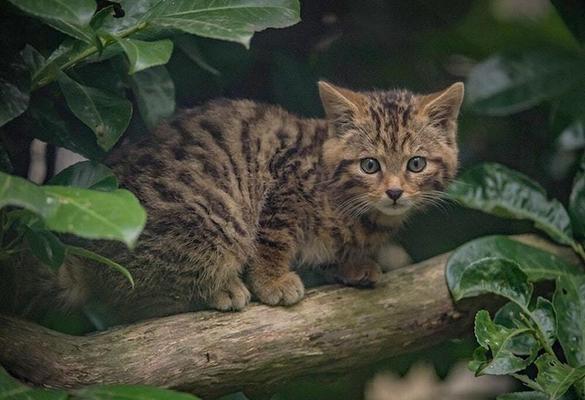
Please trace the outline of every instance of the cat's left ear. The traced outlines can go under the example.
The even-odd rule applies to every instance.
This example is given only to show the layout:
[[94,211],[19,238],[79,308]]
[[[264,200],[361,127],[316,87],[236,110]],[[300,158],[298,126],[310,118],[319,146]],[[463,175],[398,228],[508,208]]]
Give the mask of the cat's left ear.
[[461,82],[457,82],[445,90],[428,95],[423,96],[421,101],[422,113],[432,120],[433,124],[447,128],[454,124],[458,116],[464,95],[464,84]]

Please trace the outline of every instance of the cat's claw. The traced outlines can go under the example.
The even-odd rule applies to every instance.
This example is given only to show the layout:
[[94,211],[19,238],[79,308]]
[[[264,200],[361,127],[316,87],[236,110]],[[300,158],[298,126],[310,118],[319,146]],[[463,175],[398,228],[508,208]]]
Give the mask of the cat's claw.
[[275,280],[265,281],[262,285],[255,284],[253,287],[253,292],[262,303],[270,305],[291,305],[300,301],[304,296],[304,286],[299,276],[293,272],[288,272]]
[[221,311],[238,311],[243,309],[250,302],[251,296],[250,292],[241,280],[237,279],[230,282],[223,288],[212,294],[208,302],[209,305],[214,308]]

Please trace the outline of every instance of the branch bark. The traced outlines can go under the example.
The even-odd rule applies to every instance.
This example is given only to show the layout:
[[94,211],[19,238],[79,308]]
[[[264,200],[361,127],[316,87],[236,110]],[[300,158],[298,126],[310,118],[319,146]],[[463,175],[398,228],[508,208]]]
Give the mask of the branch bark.
[[[205,397],[213,397],[240,390],[253,391],[283,383],[293,378],[310,374],[339,372],[429,346],[461,335],[469,330],[475,312],[490,299],[475,299],[457,307],[453,304],[444,279],[444,266],[449,254],[444,254],[423,262],[387,273],[375,290],[363,290],[333,285],[310,290],[302,302],[290,308],[272,307],[256,304],[239,313],[200,312],[178,315],[138,323],[87,336],[77,337],[61,334],[22,320],[0,316],[0,363],[13,374],[34,384],[62,388],[73,388],[93,384],[146,384],[192,392]],[[566,248],[556,246],[533,236],[521,236],[519,240],[551,251],[575,262],[574,254]]]

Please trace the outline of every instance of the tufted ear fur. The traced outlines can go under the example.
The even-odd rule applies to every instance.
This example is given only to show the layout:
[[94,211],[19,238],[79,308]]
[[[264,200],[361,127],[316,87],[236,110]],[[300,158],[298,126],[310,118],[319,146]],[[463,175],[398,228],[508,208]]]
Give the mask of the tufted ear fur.
[[464,95],[464,84],[461,82],[457,82],[445,90],[428,95],[422,96],[421,104],[422,114],[427,116],[432,121],[434,125],[447,128],[454,124],[458,116]]
[[323,81],[319,81],[318,84],[320,96],[327,118],[332,121],[337,121],[344,120],[357,114],[365,101],[365,97],[361,94],[350,90],[338,87],[330,83]]

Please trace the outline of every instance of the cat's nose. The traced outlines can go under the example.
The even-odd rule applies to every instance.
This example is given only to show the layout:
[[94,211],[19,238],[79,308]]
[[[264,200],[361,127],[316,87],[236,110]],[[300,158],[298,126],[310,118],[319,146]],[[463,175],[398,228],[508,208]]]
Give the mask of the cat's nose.
[[401,196],[403,194],[403,190],[398,188],[391,188],[386,191],[387,196],[391,199],[395,201],[397,201]]

